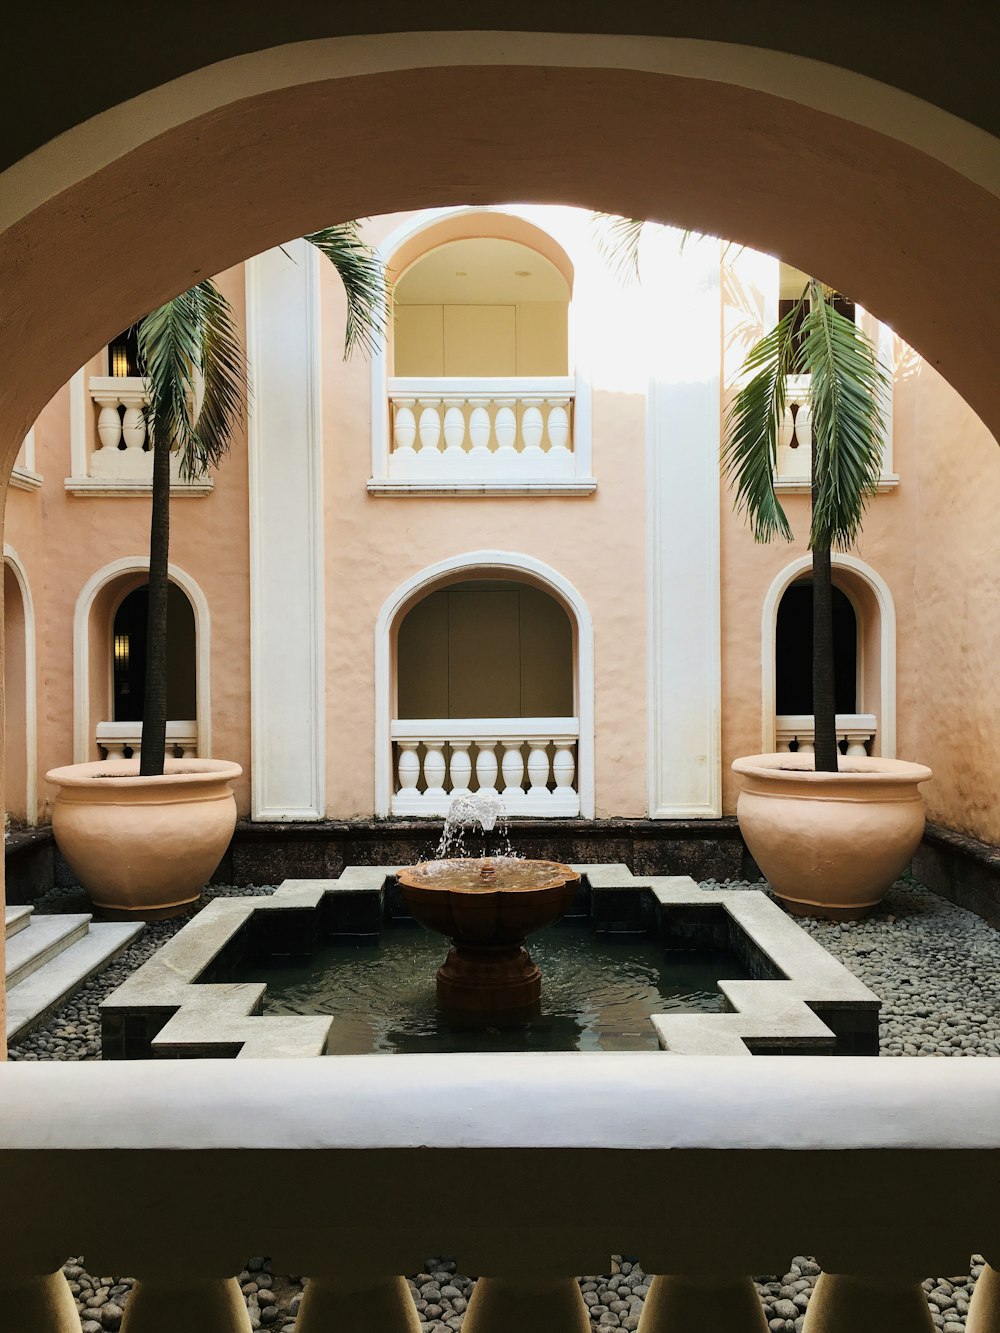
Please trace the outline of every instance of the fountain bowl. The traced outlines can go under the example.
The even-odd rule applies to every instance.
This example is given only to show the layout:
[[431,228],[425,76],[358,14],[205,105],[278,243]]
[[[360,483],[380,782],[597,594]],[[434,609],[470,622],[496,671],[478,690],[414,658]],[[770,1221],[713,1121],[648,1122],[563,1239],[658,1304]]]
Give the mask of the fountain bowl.
[[523,944],[527,936],[557,922],[573,904],[580,878],[579,872],[559,863],[508,857],[446,859],[421,863],[398,872],[403,899],[412,916],[422,925],[450,938],[453,946],[437,975],[438,1002],[445,1008],[486,1013],[528,1011],[540,1001],[541,973]]

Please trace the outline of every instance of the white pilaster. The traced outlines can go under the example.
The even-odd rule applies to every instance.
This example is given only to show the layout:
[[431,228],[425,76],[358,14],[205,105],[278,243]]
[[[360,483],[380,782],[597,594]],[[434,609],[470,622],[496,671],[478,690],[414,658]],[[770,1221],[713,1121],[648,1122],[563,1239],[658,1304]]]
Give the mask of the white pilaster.
[[718,243],[707,239],[686,245],[682,253],[666,257],[653,289],[661,315],[661,368],[650,385],[647,408],[648,582],[649,616],[649,811],[652,818],[712,817],[721,814],[719,496],[721,333],[720,254]]
[[252,814],[260,820],[320,819],[325,815],[325,745],[322,493],[318,279],[316,250],[302,240],[257,256],[247,264],[247,339],[251,378],[249,437],[251,648]]

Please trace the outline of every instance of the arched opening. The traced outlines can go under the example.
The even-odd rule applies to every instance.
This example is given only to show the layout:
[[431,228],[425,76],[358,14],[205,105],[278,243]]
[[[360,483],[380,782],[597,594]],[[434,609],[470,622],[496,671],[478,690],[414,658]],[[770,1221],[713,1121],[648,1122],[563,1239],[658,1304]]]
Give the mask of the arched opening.
[[[787,589],[779,604],[776,627],[776,712],[780,714],[813,714],[812,681],[813,653],[812,635],[813,589],[811,578],[798,579]],[[833,618],[835,705],[837,714],[857,713],[858,681],[858,623],[853,605],[841,588],[834,586],[833,591]]]
[[397,228],[378,248],[393,278],[393,316],[386,344],[372,359],[372,493],[485,493],[517,494],[534,492],[591,493],[590,384],[574,365],[571,319],[574,265],[564,247],[547,231],[513,211],[463,208],[427,211]]
[[529,718],[573,716],[574,691],[573,638],[569,617],[554,597],[539,588],[512,580],[466,580],[428,594],[405,614],[397,633],[397,718]]
[[551,569],[530,557],[483,551],[445,561],[408,580],[384,603],[376,628],[376,809],[378,814],[443,816],[455,796],[469,790],[500,791],[509,815],[593,817],[593,639],[590,615],[575,589]]
[[538,251],[517,240],[483,236],[453,240],[440,244],[416,260],[397,281],[394,290],[393,373],[398,376],[496,377],[563,376],[569,374],[568,331],[569,285],[554,264]]
[[[75,763],[103,757],[127,757],[140,748],[146,654],[147,559],[125,557],[95,573],[77,597],[74,625],[74,745]],[[210,659],[210,620],[207,602],[198,584],[176,566],[170,565],[168,597],[168,754],[209,756],[211,752]]]
[[6,815],[11,822],[32,825],[37,822],[35,765],[36,731],[34,675],[34,630],[31,604],[23,571],[10,554],[5,553],[3,581],[3,628],[5,649],[3,663],[4,703],[4,746]]
[[[838,740],[843,753],[895,756],[895,614],[890,590],[877,573],[855,556],[833,554],[835,684]],[[811,750],[813,741],[812,692],[812,599],[811,556],[798,559],[776,577],[765,599],[762,618],[762,748],[766,750]]]
[[[148,604],[148,586],[144,585],[126,594],[115,612],[112,628],[112,712],[115,723],[140,721],[143,715],[146,665],[147,660],[146,639]],[[196,682],[196,638],[194,613],[190,601],[175,583],[168,585],[167,626],[167,719],[195,719],[197,711]]]

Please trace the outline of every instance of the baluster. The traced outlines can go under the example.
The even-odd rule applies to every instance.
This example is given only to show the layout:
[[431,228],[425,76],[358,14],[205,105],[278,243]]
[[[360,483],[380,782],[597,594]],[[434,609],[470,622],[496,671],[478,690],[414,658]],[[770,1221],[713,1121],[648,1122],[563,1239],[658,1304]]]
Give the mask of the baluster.
[[489,398],[483,397],[469,398],[471,409],[469,424],[469,435],[472,446],[469,458],[470,468],[477,472],[485,472],[490,469],[492,457],[489,447],[489,443],[492,429],[488,410]]
[[522,751],[523,739],[502,740],[504,753],[501,766],[504,782],[503,798],[508,812],[513,813],[523,807],[525,800],[525,794],[523,790],[524,766]]
[[527,795],[529,799],[534,799],[547,801],[550,795],[548,787],[550,764],[547,746],[550,742],[543,740],[530,743],[527,767],[530,784]]
[[80,1333],[81,1320],[66,1278],[61,1270],[54,1273],[42,1275],[4,1275],[0,1282],[0,1305],[3,1311],[3,1327],[17,1333]]
[[711,1333],[768,1333],[761,1300],[750,1277],[658,1275],[653,1277],[638,1325],[639,1333],[689,1333],[693,1326],[693,1312],[705,1308],[711,1309]]
[[786,735],[784,736],[779,733],[777,739],[777,752],[782,753],[791,752],[791,742],[794,738]]
[[556,785],[554,795],[558,797],[576,795],[576,790],[574,784],[576,764],[574,750],[570,744],[561,743],[557,744],[553,760],[552,770]]
[[445,446],[444,457],[446,468],[460,468],[464,466],[467,457],[464,447],[466,424],[464,410],[464,398],[450,397],[443,400],[446,409],[444,419],[444,430]]
[[415,399],[409,398],[393,399],[393,450],[391,458],[392,470],[397,475],[406,475],[411,473],[417,456],[414,447],[417,432],[416,421],[413,409]]
[[452,797],[468,795],[470,790],[469,786],[472,770],[472,762],[469,752],[472,742],[471,741],[452,741],[449,777]]
[[570,422],[568,408],[570,400],[566,398],[551,398],[547,400],[549,408],[546,426],[550,446],[549,453],[549,462],[561,466],[572,465],[572,451],[569,446],[570,438]]
[[102,396],[95,399],[101,409],[98,416],[97,431],[101,447],[109,449],[117,449],[122,439],[122,422],[119,413],[119,399],[117,394],[112,397]]
[[804,1324],[804,1333],[856,1333],[871,1325],[871,1311],[877,1309],[878,1333],[933,1333],[934,1326],[920,1280],[907,1281],[894,1276],[853,1275],[823,1272],[819,1278],[811,1296]]
[[440,398],[422,398],[418,400],[422,408],[418,430],[421,447],[417,454],[419,466],[423,469],[438,471],[442,456],[439,448],[442,430],[442,423],[440,411]]
[[524,410],[522,418],[522,434],[524,446],[521,456],[524,471],[532,476],[546,469],[547,456],[541,445],[544,434],[544,426],[542,409],[545,399],[539,398],[524,398]]
[[[855,734],[847,736],[847,742],[846,756],[863,756],[867,757],[868,753],[867,745],[865,739]],[[874,738],[869,736],[866,740],[870,741]]]
[[240,1287],[235,1278],[194,1281],[181,1277],[178,1282],[171,1278],[142,1279],[136,1282],[129,1297],[120,1329],[122,1333],[173,1333],[177,1326],[178,1310],[197,1310],[197,1333],[251,1333],[252,1325]]
[[813,754],[815,749],[814,744],[814,733],[807,733],[806,735],[797,737],[798,745],[798,754]]
[[[297,1333],[331,1333],[335,1330],[363,1327],[365,1333],[420,1333],[422,1326],[404,1277],[310,1277],[295,1323]],[[363,1318],[359,1321],[358,1311],[363,1311]]]
[[444,753],[444,741],[426,740],[425,745],[424,772],[426,787],[424,798],[428,805],[432,803],[443,803],[447,801],[447,796],[443,785],[447,769]]
[[480,1277],[476,1282],[463,1323],[463,1333],[510,1333],[515,1328],[521,1333],[590,1333],[591,1321],[578,1284],[574,1278],[522,1278]]
[[418,741],[398,741],[399,752],[397,764],[397,777],[400,791],[416,793],[420,774],[420,761],[418,753]]
[[1000,1274],[987,1263],[976,1282],[966,1322],[966,1333],[1000,1333]]
[[182,758],[192,758],[197,757],[197,743],[185,743],[180,744]]
[[125,407],[122,429],[123,438],[127,449],[143,451],[147,433],[145,416],[142,406],[141,399],[137,402],[130,398],[123,400]]
[[515,446],[517,435],[517,422],[515,410],[517,400],[513,398],[496,399],[497,408],[494,427],[497,444],[496,458],[498,466],[508,469],[517,465],[519,455]]
[[476,741],[477,746],[476,767],[477,785],[480,793],[496,793],[496,783],[499,769],[495,748],[497,742],[492,739],[484,738]]

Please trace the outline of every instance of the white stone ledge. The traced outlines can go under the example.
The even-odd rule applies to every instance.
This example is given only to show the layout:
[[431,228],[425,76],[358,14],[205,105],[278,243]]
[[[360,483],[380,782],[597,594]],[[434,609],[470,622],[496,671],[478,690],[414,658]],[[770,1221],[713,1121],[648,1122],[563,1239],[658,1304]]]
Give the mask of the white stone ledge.
[[14,488],[25,490],[37,490],[43,485],[43,476],[30,468],[16,464],[12,471],[9,485]]
[[[808,475],[796,476],[785,476],[775,477],[774,488],[777,493],[811,495],[811,479]],[[880,494],[895,490],[899,486],[900,480],[898,474],[885,474],[879,478],[875,491]]]
[[592,495],[598,487],[595,478],[575,478],[564,480],[553,479],[467,480],[447,480],[443,479],[421,480],[369,479],[367,483],[368,493],[373,496],[394,498],[413,497],[425,498],[455,496],[471,498],[533,497],[554,496],[571,497]]
[[[128,478],[116,480],[108,478],[70,477],[65,479],[65,489],[69,494],[93,497],[143,497],[152,493],[152,481]],[[214,487],[213,481],[208,480],[196,482],[179,482],[171,484],[170,493],[172,497],[183,498],[203,497],[212,494]]]

